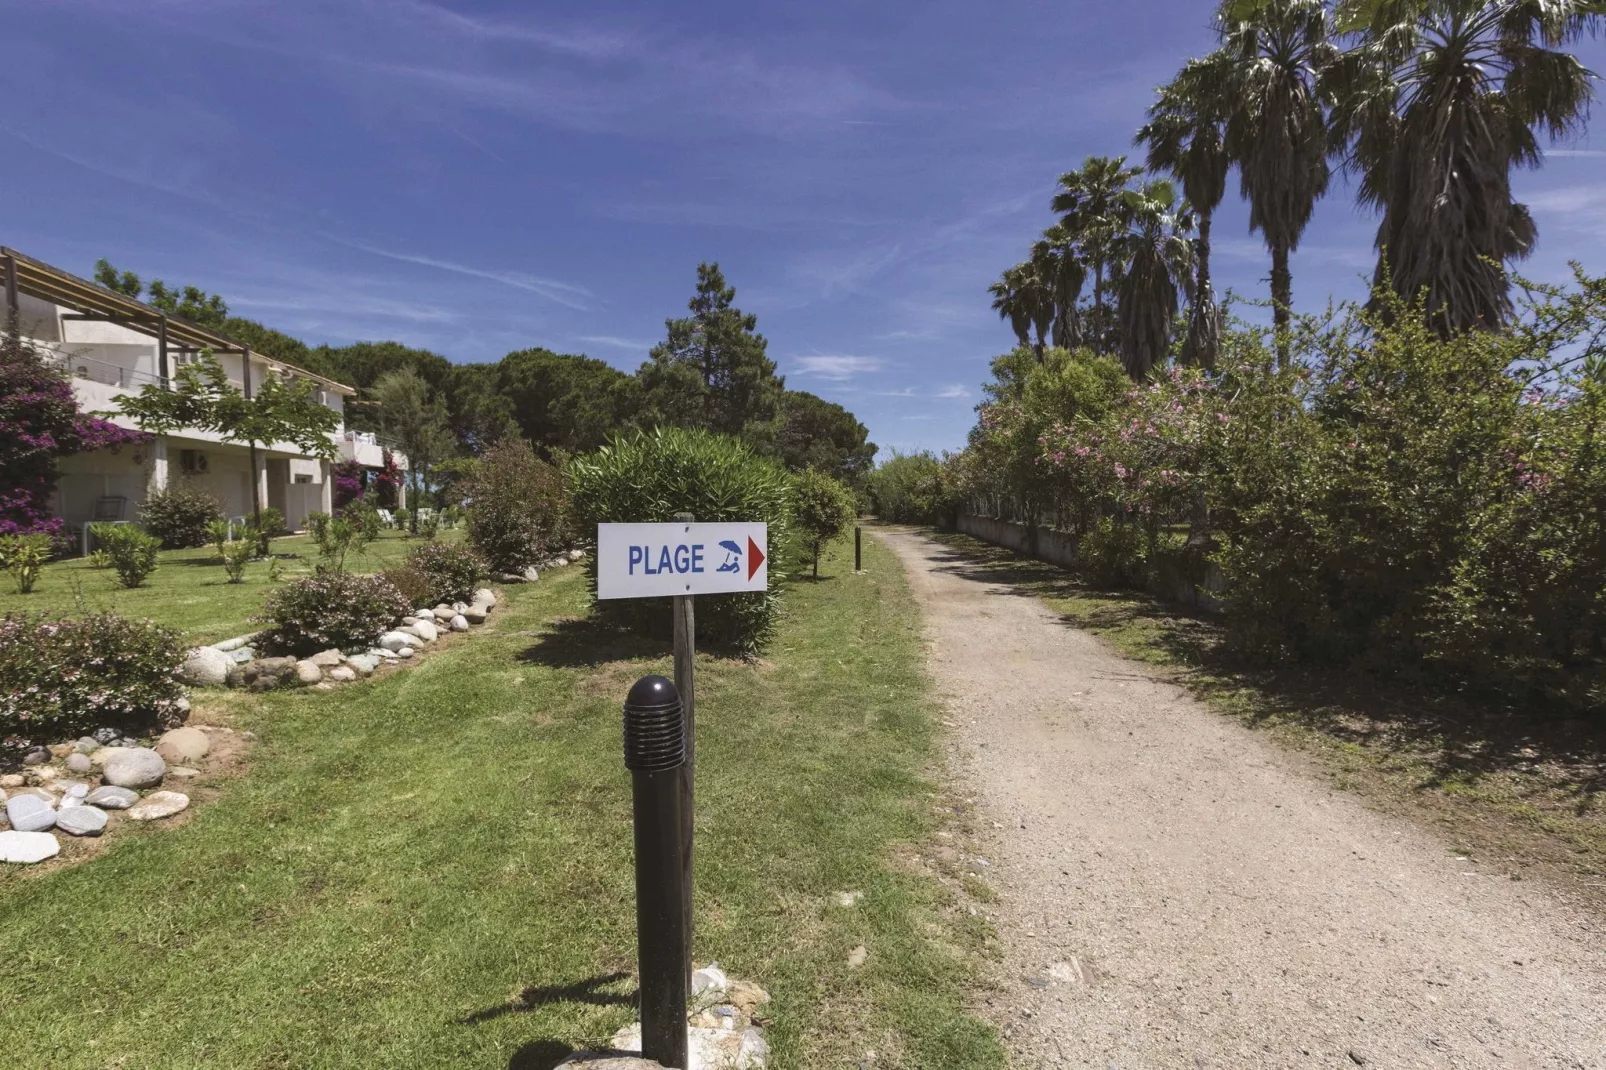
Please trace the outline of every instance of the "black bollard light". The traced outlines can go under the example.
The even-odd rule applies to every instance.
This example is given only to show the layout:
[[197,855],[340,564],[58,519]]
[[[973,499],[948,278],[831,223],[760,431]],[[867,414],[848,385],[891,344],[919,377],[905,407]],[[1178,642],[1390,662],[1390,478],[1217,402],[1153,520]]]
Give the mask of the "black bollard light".
[[639,986],[643,1058],[680,1070],[688,1067],[687,996],[688,933],[682,868],[686,847],[682,826],[683,800],[682,774],[686,756],[682,704],[674,683],[660,676],[647,676],[635,682],[625,702],[623,732],[626,767],[632,772],[638,931]]
[[861,538],[862,534],[860,526],[855,526],[855,572],[862,572],[861,549]]

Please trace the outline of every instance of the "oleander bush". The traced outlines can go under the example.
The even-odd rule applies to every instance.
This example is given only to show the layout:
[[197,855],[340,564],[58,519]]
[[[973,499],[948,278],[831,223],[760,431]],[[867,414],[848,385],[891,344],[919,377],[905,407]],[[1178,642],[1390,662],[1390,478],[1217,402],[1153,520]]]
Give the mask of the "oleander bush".
[[517,573],[542,561],[547,554],[559,547],[564,534],[566,490],[561,472],[537,457],[525,440],[513,437],[488,451],[467,482],[467,541],[495,572]]
[[204,547],[210,541],[209,525],[224,518],[222,506],[214,496],[184,483],[176,483],[163,490],[149,494],[139,509],[139,521],[146,531],[160,540],[162,547],[168,549]]
[[[768,586],[764,592],[698,597],[695,622],[700,640],[752,657],[761,651],[772,635],[780,609],[783,563],[795,550],[790,512],[790,478],[778,465],[753,453],[739,441],[702,430],[663,428],[619,438],[610,445],[570,462],[570,513],[578,539],[592,550],[587,559],[587,573],[594,592],[596,582],[595,525],[612,522],[668,522],[685,511],[701,522],[739,521],[767,523],[769,551]],[[669,634],[671,613],[668,598],[600,602],[600,616],[633,630],[651,634]]]
[[182,633],[147,620],[133,620],[110,612],[59,620],[43,614],[9,614],[0,620],[0,736],[29,740],[52,739],[105,726],[138,731],[179,721],[184,693],[178,670],[187,652]]
[[414,608],[432,606],[437,603],[433,598],[434,586],[430,576],[408,562],[383,571],[380,575],[394,586],[401,594],[409,607]]
[[303,656],[334,648],[349,652],[366,650],[413,606],[388,578],[329,571],[283,584],[269,593],[262,614],[252,619],[266,625],[261,641],[269,648],[284,654]]
[[113,525],[103,529],[96,535],[122,585],[130,589],[139,587],[157,567],[162,541],[132,525]]
[[426,580],[426,595],[424,601],[414,602],[414,606],[425,606],[469,600],[488,574],[488,567],[484,559],[474,550],[466,546],[431,542],[415,548],[407,557],[405,567],[421,574]]
[[10,574],[19,594],[30,594],[53,553],[53,539],[49,534],[38,533],[26,535],[0,535],[0,570]]

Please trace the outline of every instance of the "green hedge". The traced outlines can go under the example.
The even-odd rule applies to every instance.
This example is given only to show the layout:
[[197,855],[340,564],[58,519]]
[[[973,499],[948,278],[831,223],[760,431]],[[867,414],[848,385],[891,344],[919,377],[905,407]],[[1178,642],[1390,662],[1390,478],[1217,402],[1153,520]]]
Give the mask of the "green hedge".
[[[771,637],[779,611],[783,563],[796,548],[789,514],[790,478],[779,466],[756,455],[735,440],[703,431],[667,428],[625,437],[570,464],[570,515],[581,543],[589,548],[587,571],[593,593],[596,588],[596,528],[599,523],[670,522],[681,512],[689,512],[700,522],[765,522],[769,529],[768,588],[762,593],[698,597],[696,607],[698,641],[749,656],[757,654]],[[671,614],[668,598],[601,602],[598,611],[603,618],[644,634],[669,635]]]

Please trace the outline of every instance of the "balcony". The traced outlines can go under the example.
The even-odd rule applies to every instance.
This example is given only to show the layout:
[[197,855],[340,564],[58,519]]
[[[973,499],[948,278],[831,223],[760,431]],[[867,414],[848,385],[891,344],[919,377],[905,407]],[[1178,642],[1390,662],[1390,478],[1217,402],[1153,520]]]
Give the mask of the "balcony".
[[41,353],[46,362],[59,368],[75,379],[109,386],[120,392],[138,390],[145,385],[168,386],[168,381],[162,377],[93,358],[65,353],[52,349],[43,349]]
[[391,450],[397,465],[406,469],[406,458],[391,440],[384,436],[369,432],[347,430],[337,435],[341,459],[348,461],[354,461],[366,467],[381,468],[384,464],[383,454],[386,449]]

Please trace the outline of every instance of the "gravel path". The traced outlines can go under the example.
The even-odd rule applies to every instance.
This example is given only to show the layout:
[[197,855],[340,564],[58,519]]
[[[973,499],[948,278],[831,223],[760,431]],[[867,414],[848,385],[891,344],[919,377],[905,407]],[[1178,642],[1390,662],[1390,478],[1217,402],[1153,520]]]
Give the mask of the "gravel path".
[[1320,782],[1300,761],[1066,625],[1039,600],[983,580],[962,556],[912,533],[881,534],[901,557],[925,612],[933,670],[952,710],[952,756],[963,786],[975,797],[986,855],[974,868],[997,888],[1000,900],[989,908],[1004,946],[997,991],[982,1009],[1004,1033],[1017,1067],[1176,1068],[1313,1067],[1606,1068],[1606,926],[1552,899],[1541,886],[1490,873],[1413,824],[1378,814]]

